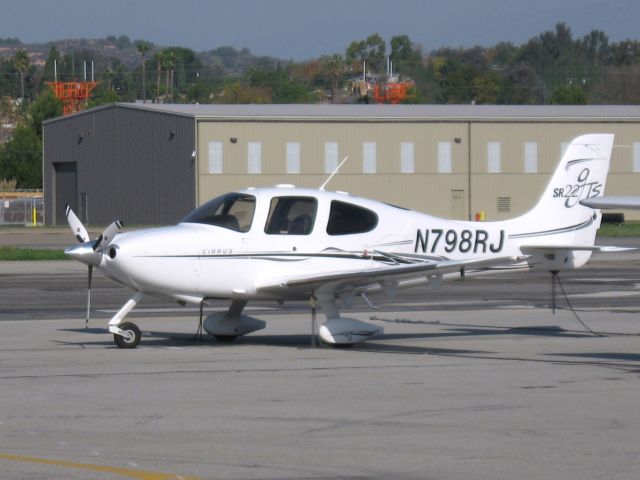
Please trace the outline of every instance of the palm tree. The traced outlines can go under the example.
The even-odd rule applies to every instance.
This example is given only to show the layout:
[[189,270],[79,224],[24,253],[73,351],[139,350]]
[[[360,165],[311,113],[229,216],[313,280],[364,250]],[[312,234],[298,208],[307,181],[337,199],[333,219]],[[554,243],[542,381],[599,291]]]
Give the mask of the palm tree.
[[146,53],[150,50],[150,44],[142,40],[137,43],[137,49],[141,56],[142,62],[142,89],[143,103],[147,102],[146,101],[146,74],[145,57]]
[[29,68],[29,58],[27,52],[24,50],[18,50],[14,55],[12,59],[15,68],[20,72],[21,88],[21,98],[24,99],[24,75],[25,71]]
[[[176,56],[174,52],[170,51],[164,51],[163,56],[161,61],[162,65],[166,72],[166,81],[165,98],[169,98],[170,93],[170,87],[173,92],[173,76],[176,60]],[[171,93],[171,99],[173,98],[173,94]]]
[[164,56],[164,52],[161,51],[156,54],[157,64],[156,88],[156,101],[160,103],[160,82],[162,67],[163,60]]
[[333,54],[335,55],[322,57],[321,61],[325,76],[329,77],[331,79],[332,95],[332,99],[335,98],[336,91],[337,89],[338,79],[340,79],[344,73],[345,67],[345,62],[342,56],[338,54]]

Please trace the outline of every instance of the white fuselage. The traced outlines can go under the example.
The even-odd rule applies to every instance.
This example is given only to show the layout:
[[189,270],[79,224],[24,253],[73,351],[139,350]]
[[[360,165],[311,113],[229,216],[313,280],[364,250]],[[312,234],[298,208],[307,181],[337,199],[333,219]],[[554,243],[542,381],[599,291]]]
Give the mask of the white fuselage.
[[[180,300],[197,302],[204,298],[254,299],[259,298],[308,298],[308,292],[290,291],[278,295],[257,293],[257,289],[264,284],[272,284],[274,279],[294,278],[301,272],[327,272],[364,270],[398,262],[418,262],[450,259],[457,260],[521,255],[522,236],[531,228],[522,221],[498,222],[468,222],[447,220],[346,194],[293,188],[271,188],[242,191],[255,198],[255,209],[250,226],[245,232],[208,224],[184,222],[174,226],[118,234],[101,262],[101,270],[109,277],[138,291],[165,296]],[[305,234],[266,233],[272,198],[312,198],[318,204],[311,229]],[[328,233],[332,205],[334,201],[361,208],[373,213],[378,219],[373,229],[362,233]],[[526,243],[531,244],[537,241],[533,234]],[[588,252],[584,252],[581,264],[588,258]]]

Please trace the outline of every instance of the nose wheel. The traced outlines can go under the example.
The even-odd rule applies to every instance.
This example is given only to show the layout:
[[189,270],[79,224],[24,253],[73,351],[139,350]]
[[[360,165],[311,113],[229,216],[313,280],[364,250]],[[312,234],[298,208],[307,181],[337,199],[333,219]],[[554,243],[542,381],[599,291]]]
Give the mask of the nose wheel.
[[120,332],[114,334],[114,340],[116,344],[119,348],[129,349],[136,348],[140,341],[141,337],[141,331],[134,323],[126,322],[119,325]]

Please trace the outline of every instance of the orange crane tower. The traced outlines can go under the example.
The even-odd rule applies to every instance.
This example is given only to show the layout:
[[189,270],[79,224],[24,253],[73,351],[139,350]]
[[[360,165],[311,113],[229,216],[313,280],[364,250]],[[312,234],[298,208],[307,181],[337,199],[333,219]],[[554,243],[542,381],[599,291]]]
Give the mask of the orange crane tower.
[[67,82],[62,82],[57,81],[53,82],[45,82],[53,89],[55,96],[63,103],[63,115],[68,115],[83,110],[92,90],[100,83],[98,82],[81,81]]

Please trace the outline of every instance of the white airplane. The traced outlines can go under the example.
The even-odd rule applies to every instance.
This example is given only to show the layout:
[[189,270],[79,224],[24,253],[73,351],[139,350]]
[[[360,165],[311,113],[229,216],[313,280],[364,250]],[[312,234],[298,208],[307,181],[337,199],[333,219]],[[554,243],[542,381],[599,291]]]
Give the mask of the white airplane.
[[349,306],[355,297],[382,291],[392,297],[397,289],[426,283],[436,288],[444,278],[503,269],[543,269],[553,272],[577,268],[586,263],[593,251],[613,248],[593,246],[601,212],[580,204],[580,200],[603,196],[614,139],[614,134],[590,134],[576,137],[568,147],[539,202],[530,212],[511,220],[479,223],[444,219],[339,192],[317,190],[281,185],[271,188],[250,188],[219,196],[197,208],[176,225],[118,234],[123,225],[115,221],[94,241],[71,209],[67,208],[68,223],[81,244],[64,250],[67,255],[89,266],[87,314],[89,318],[91,278],[93,267],[136,293],[110,320],[108,328],[120,348],[135,348],[142,336],[137,326],[123,319],[146,294],[202,306],[209,299],[230,299],[229,311],[210,314],[202,325],[209,334],[224,341],[264,328],[266,322],[241,314],[250,300],[309,300],[320,306],[327,319],[318,332],[325,343],[346,345],[360,342],[382,331],[381,327],[339,315],[338,300]]

